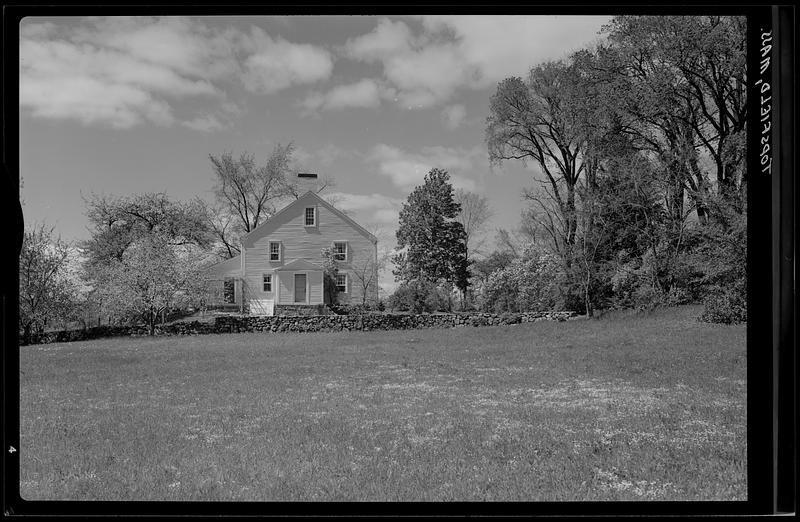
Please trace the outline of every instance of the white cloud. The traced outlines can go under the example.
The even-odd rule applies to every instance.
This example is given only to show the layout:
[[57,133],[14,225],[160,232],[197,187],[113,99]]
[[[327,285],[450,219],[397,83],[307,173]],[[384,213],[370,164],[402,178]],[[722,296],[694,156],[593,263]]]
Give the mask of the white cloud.
[[205,115],[203,116],[199,116],[187,121],[182,122],[183,125],[191,129],[203,132],[212,132],[222,130],[228,127],[223,123],[214,115]]
[[383,17],[372,32],[348,40],[345,45],[345,54],[354,59],[371,62],[384,60],[388,57],[411,51],[413,36],[408,26],[402,21],[395,22]]
[[387,86],[384,82],[374,79],[366,78],[354,83],[337,86],[326,92],[313,92],[298,104],[304,109],[304,114],[312,114],[320,110],[338,110],[348,108],[374,108],[379,106],[382,99],[392,99],[397,95],[394,88]]
[[39,38],[51,35],[59,30],[57,25],[51,22],[38,22],[36,23],[24,22],[19,25],[20,38]]
[[207,79],[218,79],[238,73],[239,67],[234,55],[241,44],[242,35],[232,30],[214,30],[196,19],[177,17],[148,18],[144,17],[110,17],[91,19],[88,24],[77,26],[72,32],[71,41],[85,43],[104,49],[114,50],[142,62],[158,65],[182,75]]
[[263,93],[273,93],[295,84],[309,84],[327,79],[333,70],[333,59],[327,50],[308,44],[295,44],[279,38],[272,38],[259,28],[253,27],[247,43],[253,53],[244,62],[244,72],[243,79],[245,87],[252,92]]
[[606,19],[602,17],[557,17],[537,16],[428,16],[418,17],[424,29],[415,34],[405,22],[382,18],[372,32],[348,40],[344,47],[344,54],[350,58],[370,63],[377,62],[382,63],[384,76],[398,91],[398,102],[409,108],[425,108],[447,101],[459,88],[482,89],[490,87],[507,76],[527,74],[531,67],[545,60],[559,58],[568,52],[595,39],[597,32]]
[[296,146],[293,153],[293,157],[298,168],[316,171],[321,167],[329,167],[337,160],[341,158],[348,158],[354,155],[353,151],[347,150],[333,144],[329,143],[322,147],[309,151],[301,146]]
[[598,38],[597,34],[602,24],[608,22],[608,17],[592,16],[523,16],[517,15],[493,16],[445,15],[428,15],[420,18],[427,31],[439,34],[447,32],[454,34],[459,49],[467,62],[474,65],[481,73],[474,78],[477,88],[490,86],[509,76],[525,76],[532,66],[549,59],[557,59]]
[[304,147],[300,146],[295,146],[292,153],[292,157],[295,163],[299,165],[301,169],[307,167],[313,156],[311,152],[307,151]]
[[383,195],[378,193],[366,194],[356,194],[340,192],[333,192],[329,194],[338,202],[336,206],[343,211],[352,212],[375,211],[399,211],[403,201],[402,199]]
[[380,88],[376,81],[369,79],[363,79],[355,83],[337,86],[325,93],[312,93],[301,102],[301,106],[310,111],[314,111],[322,109],[341,109],[351,107],[376,107],[380,105],[381,93]]
[[59,76],[57,84],[43,76],[23,75],[20,80],[20,106],[30,108],[35,116],[56,119],[77,119],[86,124],[101,123],[116,128],[128,128],[147,121],[161,125],[169,125],[175,120],[170,106],[162,100],[157,99],[146,90],[129,85],[111,84],[95,78],[78,75]]
[[367,159],[377,164],[379,173],[389,178],[395,186],[405,190],[410,190],[423,183],[425,175],[433,168],[440,168],[448,171],[454,187],[472,191],[477,187],[475,181],[462,175],[466,171],[471,171],[477,164],[482,167],[480,163],[485,154],[481,146],[477,146],[470,149],[436,146],[422,148],[419,153],[408,152],[396,147],[384,144],[377,144],[368,155]]
[[331,144],[328,144],[316,151],[316,155],[319,160],[319,163],[324,166],[330,166],[335,161],[340,158],[345,158],[353,156],[351,152],[335,145]]
[[444,124],[448,129],[453,130],[459,127],[466,117],[466,110],[464,106],[460,104],[452,105],[447,107],[442,111],[442,115],[444,122]]
[[[211,115],[182,121],[185,126],[209,129],[236,115],[226,104],[224,85],[239,82],[252,92],[270,93],[297,84],[306,84],[326,79],[332,71],[332,58],[326,50],[306,44],[294,44],[279,38],[272,38],[256,26],[247,33],[229,28],[212,28],[199,19],[176,17],[154,18],[132,17],[110,17],[54,22],[25,21],[21,26],[20,53],[20,105],[37,117],[78,120],[86,124],[100,124],[118,128],[127,128],[147,122],[166,125],[185,119],[176,117],[176,102],[182,98],[204,96]],[[219,105],[216,113],[211,104]]]
[[351,58],[368,62],[382,62],[385,78],[398,90],[398,102],[402,105],[415,108],[430,107],[440,100],[449,98],[460,84],[464,82],[469,71],[455,44],[445,41],[433,41],[426,35],[414,36],[408,25],[401,21],[393,22],[385,18],[380,20],[374,31],[350,40],[345,44],[345,54]]

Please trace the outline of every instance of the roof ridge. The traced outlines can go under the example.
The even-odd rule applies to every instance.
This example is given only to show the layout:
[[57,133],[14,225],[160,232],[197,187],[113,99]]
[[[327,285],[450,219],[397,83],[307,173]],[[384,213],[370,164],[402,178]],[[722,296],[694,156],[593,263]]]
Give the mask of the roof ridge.
[[253,229],[240,238],[240,242],[244,243],[244,240],[259,229],[265,226],[287,210],[297,203],[308,194],[312,194],[315,198],[330,210],[334,212],[349,224],[365,234],[372,242],[377,243],[377,237],[362,226],[342,211],[325,200],[317,193],[311,190],[308,190],[277,212]]

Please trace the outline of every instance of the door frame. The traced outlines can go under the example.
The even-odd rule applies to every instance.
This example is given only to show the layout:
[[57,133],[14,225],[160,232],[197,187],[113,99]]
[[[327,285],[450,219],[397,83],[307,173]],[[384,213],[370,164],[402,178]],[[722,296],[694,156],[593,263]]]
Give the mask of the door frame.
[[[292,278],[293,282],[292,295],[292,304],[306,304],[306,305],[310,303],[310,271],[295,271]],[[305,301],[300,302],[295,300],[297,296],[296,289],[297,291],[296,284],[296,275],[304,275],[305,279]]]

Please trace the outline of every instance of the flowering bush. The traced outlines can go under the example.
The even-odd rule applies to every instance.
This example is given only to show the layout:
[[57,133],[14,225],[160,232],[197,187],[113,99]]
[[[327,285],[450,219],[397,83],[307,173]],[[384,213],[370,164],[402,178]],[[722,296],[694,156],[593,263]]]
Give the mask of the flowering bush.
[[485,284],[481,284],[477,289],[479,294],[481,307],[486,311],[501,312],[515,312],[555,309],[559,295],[558,282],[561,269],[558,259],[551,254],[530,247],[525,250],[522,257],[514,260],[508,266],[490,274]]

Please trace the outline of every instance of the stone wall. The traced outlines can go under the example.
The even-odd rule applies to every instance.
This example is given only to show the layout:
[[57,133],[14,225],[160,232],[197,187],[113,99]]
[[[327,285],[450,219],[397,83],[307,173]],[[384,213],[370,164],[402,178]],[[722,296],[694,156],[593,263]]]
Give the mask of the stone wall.
[[332,313],[330,309],[325,304],[313,305],[296,305],[276,304],[274,308],[274,315],[279,316],[307,316],[328,315]]
[[[541,321],[565,321],[576,316],[575,312],[528,312],[498,314],[478,313],[405,314],[381,313],[354,315],[284,316],[218,316],[211,322],[190,321],[172,323],[156,327],[155,335],[197,335],[219,333],[252,332],[320,332],[345,331],[400,330],[422,328],[450,328],[505,325]],[[33,344],[77,341],[119,336],[143,336],[148,334],[147,327],[114,327],[102,326],[88,329],[47,333],[34,340]]]

